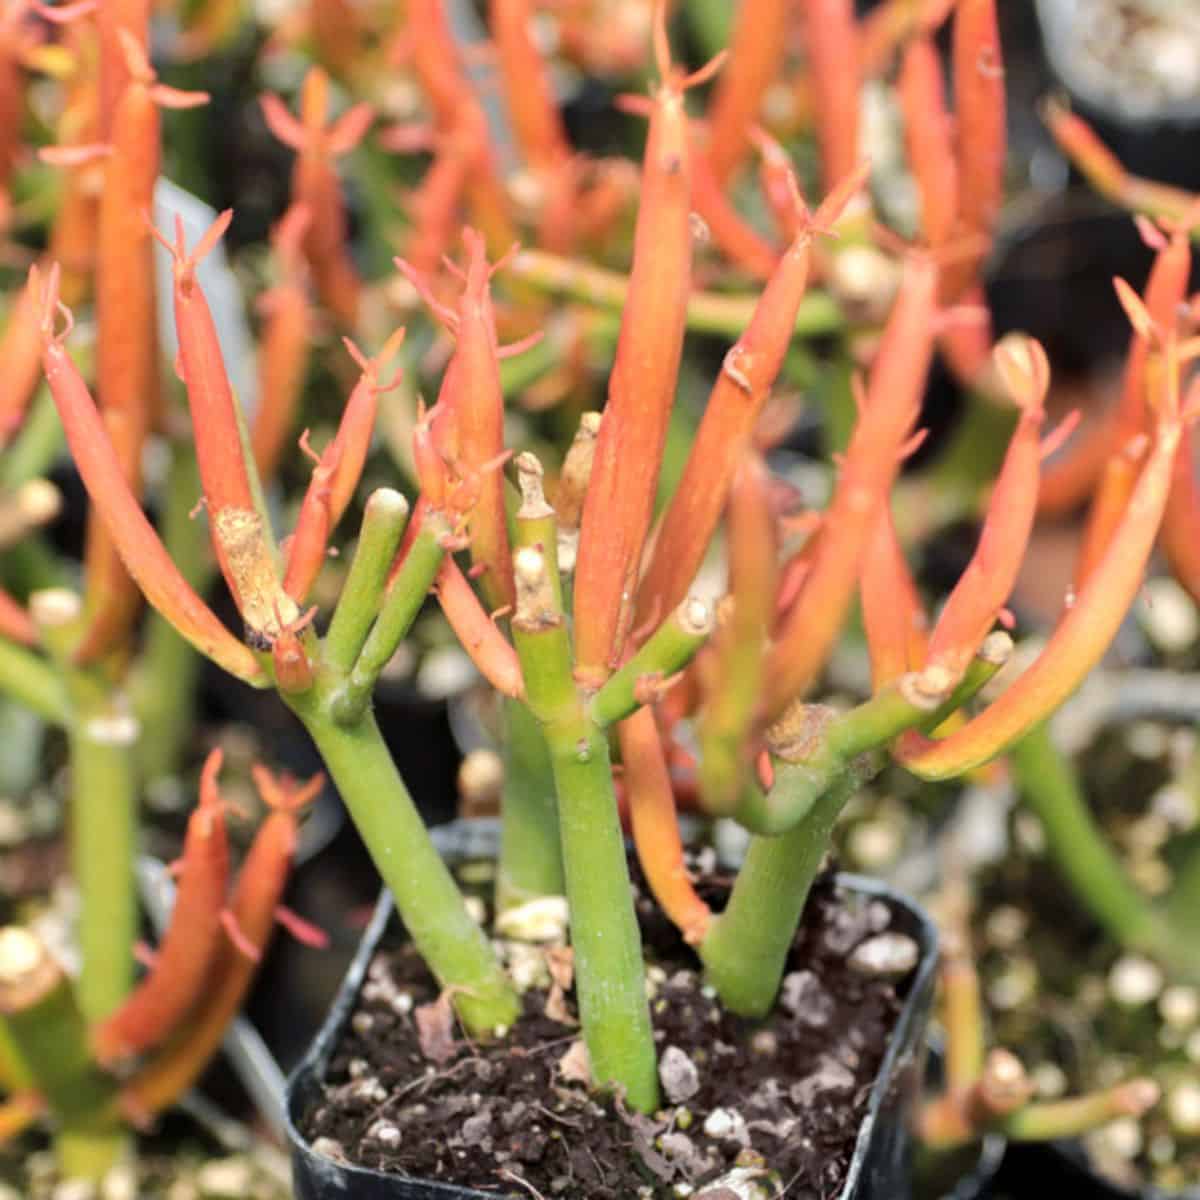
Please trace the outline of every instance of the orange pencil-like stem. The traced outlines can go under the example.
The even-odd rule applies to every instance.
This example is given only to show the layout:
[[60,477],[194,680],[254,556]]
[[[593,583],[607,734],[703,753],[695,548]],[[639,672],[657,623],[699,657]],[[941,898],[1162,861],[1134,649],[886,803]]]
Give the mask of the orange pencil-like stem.
[[439,135],[460,137],[468,151],[471,167],[466,191],[473,224],[484,232],[490,254],[499,255],[508,250],[516,236],[510,212],[510,206],[491,144],[487,117],[464,71],[458,47],[448,25],[441,0],[409,0],[405,41],[413,68],[429,102]]
[[41,376],[42,338],[40,328],[40,301],[32,276],[10,307],[8,320],[0,340],[0,362],[4,362],[4,370],[0,374],[0,449],[7,445],[20,428]]
[[[132,492],[141,493],[141,464],[145,440],[154,419],[160,414],[160,367],[153,241],[144,216],[153,206],[154,188],[160,171],[161,105],[180,109],[208,102],[205,93],[184,93],[159,86],[139,40],[123,27],[115,33],[125,58],[128,80],[117,100],[111,127],[111,150],[104,167],[96,252],[97,392],[102,415]],[[125,571],[103,521],[92,518],[88,525],[85,562],[87,626],[75,655],[80,662],[95,661],[128,638],[139,609],[139,590]]]
[[450,556],[443,560],[435,582],[435,589],[441,608],[459,643],[488,682],[503,695],[514,697],[524,694],[524,685],[519,660],[513,647],[501,633],[492,617],[484,610],[466,578]]
[[951,120],[946,110],[940,57],[930,35],[913,39],[905,50],[898,83],[898,92],[903,115],[907,156],[920,200],[921,231],[927,244],[934,247],[944,244],[952,236],[958,215],[958,165],[955,159]]
[[514,134],[526,161],[534,170],[543,171],[561,167],[570,157],[571,151],[546,65],[531,36],[531,27],[534,15],[531,0],[489,0],[490,23]]
[[655,45],[660,81],[655,90],[644,163],[630,284],[584,505],[575,575],[574,602],[577,677],[586,687],[599,687],[620,657],[633,620],[636,585],[652,509],[681,356],[692,263],[692,237],[689,217],[691,193],[691,147],[683,94],[688,82],[671,64],[665,24],[665,5],[659,0],[655,10]]
[[707,115],[709,130],[706,158],[717,186],[723,185],[742,163],[750,147],[751,130],[759,118],[766,90],[778,75],[786,53],[788,20],[792,10],[786,0],[745,0],[738,7],[728,60],[716,85]]
[[37,643],[39,637],[36,625],[26,609],[13,598],[7,591],[0,589],[0,637],[25,645],[31,646]]
[[149,37],[150,0],[105,0],[96,6],[96,22],[99,35],[100,56],[99,73],[99,124],[101,137],[107,139],[111,133],[119,101],[131,77],[129,60],[122,42],[122,33],[134,39],[144,53],[148,45]]
[[313,322],[301,250],[304,233],[310,220],[307,207],[293,205],[272,232],[272,244],[281,279],[270,291],[259,297],[258,305],[265,317],[258,358],[259,399],[251,430],[251,449],[260,479],[273,478],[284,446],[293,428],[306,373]]
[[944,606],[930,636],[925,667],[945,671],[952,681],[960,680],[995,623],[1014,586],[1034,524],[1041,448],[1039,441],[1045,414],[1043,405],[1049,384],[1049,365],[1042,347],[1035,340],[1012,334],[998,345],[993,358],[1012,398],[1022,411],[996,482],[975,553]]
[[260,793],[271,810],[259,829],[238,874],[230,908],[230,928],[236,932],[237,946],[230,939],[221,942],[200,1003],[176,1038],[123,1086],[119,1099],[121,1109],[134,1123],[143,1124],[171,1105],[194,1082],[217,1049],[230,1021],[238,1012],[272,934],[291,867],[296,841],[298,811],[313,799],[324,781],[320,775],[302,787],[285,778],[277,779],[258,766],[252,771]]
[[178,362],[186,387],[200,475],[216,558],[250,635],[260,642],[268,640],[299,613],[278,581],[267,530],[258,512],[247,463],[242,450],[240,420],[209,306],[195,273],[198,263],[214,248],[232,220],[232,211],[223,212],[188,253],[181,221],[177,217],[175,245],[155,233],[174,256],[174,296],[175,320],[180,350]]
[[[487,261],[485,240],[479,232],[469,228],[462,231],[468,258],[461,299],[452,321],[456,347],[442,384],[432,424],[433,443],[445,462],[464,479],[471,481],[475,496],[464,514],[470,531],[470,550],[473,564],[481,574],[480,584],[488,604],[497,609],[515,602],[504,499],[504,478],[492,465],[504,454],[504,403],[499,371],[499,348],[490,290],[491,271]],[[409,264],[398,263],[411,279],[416,278]]]
[[[996,18],[995,0],[957,0],[953,29],[953,78],[957,124],[958,208],[961,230],[967,238],[978,236],[988,244],[995,228],[1003,199],[1003,181],[1006,147],[1006,104],[1004,65]],[[983,252],[951,272],[946,294],[951,297],[960,293],[974,277],[983,258]]]
[[263,681],[262,670],[252,652],[230,634],[178,571],[132,494],[92,397],[52,326],[57,306],[57,272],[53,268],[44,281],[36,276],[43,295],[43,368],[67,436],[72,456],[94,506],[106,522],[126,566],[148,600],[182,636],[232,674],[255,684]]
[[331,123],[328,119],[328,76],[320,67],[311,68],[302,87],[299,121],[291,114],[278,96],[269,93],[261,97],[262,110],[269,129],[282,142],[298,153],[292,176],[292,201],[307,208],[311,217],[303,243],[321,301],[346,328],[353,328],[357,320],[361,281],[347,250],[348,230],[344,204],[334,162],[361,142],[375,114],[367,103],[356,104]]
[[693,158],[693,208],[703,222],[714,246],[726,256],[731,263],[755,277],[765,279],[770,276],[779,257],[777,248],[744,219],[727,196],[706,156],[698,149]]
[[853,0],[802,0],[801,8],[804,42],[815,105],[815,113],[824,187],[828,191],[853,171],[858,160],[860,86],[858,37]]
[[779,626],[768,666],[765,713],[771,719],[813,683],[839,631],[853,595],[867,541],[897,473],[918,416],[933,349],[938,273],[932,259],[913,256],[906,265],[905,276],[884,331],[882,343],[869,377],[865,401],[843,461],[832,503],[824,515],[812,563],[799,595]]
[[[1127,353],[1119,400],[1115,408],[1101,419],[1095,428],[1045,471],[1039,495],[1039,513],[1054,514],[1070,509],[1083,500],[1110,460],[1146,428],[1145,403],[1150,342],[1145,338],[1133,336]],[[1140,226],[1144,235],[1158,251],[1144,290],[1144,304],[1149,317],[1164,333],[1175,328],[1180,308],[1186,297],[1191,267],[1190,231],[1200,212],[1195,202],[1175,221],[1166,224],[1169,239],[1147,222]]]
[[925,778],[944,778],[967,771],[991,759],[1056,709],[1071,694],[1104,653],[1136,594],[1163,515],[1184,420],[1192,420],[1193,412],[1181,413],[1169,394],[1160,398],[1155,440],[1118,528],[1112,532],[1105,554],[1069,606],[1041,655],[998,699],[960,729],[941,741],[914,740],[914,748],[901,756],[906,768]]
[[924,664],[928,643],[928,618],[906,560],[893,522],[890,504],[885,503],[881,508],[864,554],[859,590],[863,621],[871,664],[872,687],[876,693],[905,674],[920,670]]
[[460,135],[451,135],[437,140],[434,149],[434,159],[417,189],[406,197],[405,206],[412,223],[404,241],[404,258],[418,275],[424,277],[432,275],[440,266],[444,255],[449,254],[460,223],[460,205],[471,170],[471,151]]
[[[1081,542],[1074,574],[1074,587],[1076,594],[1080,592],[1103,559],[1114,534],[1123,518],[1150,445],[1150,439],[1145,435],[1137,435],[1122,447],[1115,450],[1102,470],[1096,485]],[[1181,437],[1181,449],[1187,439]],[[1167,520],[1164,515],[1164,534]]]
[[163,1041],[201,998],[222,936],[221,913],[225,906],[229,859],[223,804],[216,784],[222,761],[221,749],[214,749],[206,760],[201,775],[199,803],[189,819],[180,861],[181,872],[169,926],[158,948],[152,969],[128,999],[92,1031],[92,1047],[98,1059],[105,1064],[137,1054]]
[[[711,393],[682,476],[656,538],[653,556],[639,591],[637,625],[646,622],[653,606],[661,613],[671,612],[684,598],[700,566],[725,503],[733,475],[751,441],[755,425],[776,378],[793,335],[796,316],[807,289],[813,233],[834,223],[845,205],[863,183],[865,168],[860,167],[833,192],[809,224],[806,214],[804,227],[780,260],[757,305],[746,331],[726,356],[720,375]],[[793,204],[801,205],[794,192]]]
[[635,849],[651,890],[666,915],[680,930],[688,943],[694,945],[702,941],[712,917],[709,907],[696,892],[685,865],[676,804],[663,747],[652,709],[643,707],[617,725],[624,772],[623,781],[630,811]]
[[705,658],[696,664],[705,702],[697,724],[701,750],[699,780],[704,808],[713,814],[732,812],[737,803],[752,759],[752,735],[765,664],[765,648],[774,619],[778,580],[776,522],[771,507],[769,475],[761,459],[751,454],[745,458],[732,484],[725,518],[729,581],[724,617]]
[[303,502],[289,551],[283,589],[299,604],[303,603],[324,561],[330,536],[348,506],[362,474],[375,425],[379,392],[396,385],[400,376],[383,386],[378,373],[398,350],[405,334],[402,328],[390,338],[376,359],[368,359],[346,341],[363,372],[345,408],[336,436],[318,460]]
[[1156,217],[1180,221],[1195,204],[1198,198],[1195,193],[1130,174],[1085,121],[1057,101],[1051,100],[1042,109],[1043,118],[1059,146],[1097,192],[1122,207]]
[[1196,536],[1200,527],[1200,493],[1195,474],[1195,442],[1190,429],[1184,429],[1174,463],[1169,498],[1161,533],[1162,547],[1175,577],[1196,602],[1200,604],[1200,539]]

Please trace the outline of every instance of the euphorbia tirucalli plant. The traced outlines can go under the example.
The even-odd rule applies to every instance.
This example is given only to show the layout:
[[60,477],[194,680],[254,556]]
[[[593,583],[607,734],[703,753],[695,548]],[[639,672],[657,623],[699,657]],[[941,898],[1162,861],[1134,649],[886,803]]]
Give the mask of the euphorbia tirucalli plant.
[[[1172,386],[1154,389],[1145,462],[1096,568],[1037,663],[1003,695],[941,740],[929,736],[994,674],[1007,655],[1007,637],[989,634],[1007,599],[1031,524],[1048,367],[1037,344],[1017,337],[997,348],[997,374],[1021,413],[976,556],[927,639],[903,564],[886,518],[891,485],[914,442],[926,372],[940,331],[938,258],[914,250],[858,399],[858,415],[831,500],[804,546],[780,564],[769,481],[753,452],[753,430],[795,326],[815,243],[863,184],[855,169],[811,217],[791,186],[796,234],[774,269],[747,329],[727,356],[681,483],[651,541],[652,506],[689,301],[691,155],[681,95],[695,81],[671,67],[662,26],[628,302],[603,416],[585,421],[550,504],[536,458],[517,457],[521,504],[507,523],[500,362],[487,256],[481,236],[466,230],[460,299],[451,308],[406,267],[456,341],[437,402],[418,423],[413,446],[422,491],[414,512],[389,488],[372,494],[342,593],[320,637],[307,598],[361,472],[393,341],[372,359],[351,347],[362,373],[334,439],[318,457],[294,533],[276,544],[195,265],[229,225],[227,213],[191,249],[175,238],[175,317],[213,549],[246,628],[236,639],[185,583],[141,512],[56,323],[57,273],[38,279],[47,376],[81,475],[131,574],[152,604],[204,653],[246,684],[274,687],[307,727],[395,898],[412,937],[473,1037],[496,1037],[518,1017],[519,999],[428,838],[370,712],[370,692],[431,587],[468,653],[507,700],[510,732],[543,744],[556,806],[538,809],[536,779],[510,779],[501,875],[514,896],[566,889],[581,1015],[593,1079],[644,1112],[659,1105],[658,1076],[610,755],[616,737],[639,856],[656,897],[698,952],[726,1007],[756,1017],[773,1003],[796,922],[840,808],[871,764],[863,754],[889,745],[909,769],[938,778],[963,772],[1002,751],[1048,715],[1103,652],[1137,586],[1163,510],[1170,467],[1188,412]],[[757,834],[724,912],[710,914],[683,868],[668,771],[675,723],[687,716],[701,733],[701,794],[711,811],[731,813]],[[876,674],[876,695],[845,714],[805,702],[860,585]],[[691,580],[725,510],[731,548],[730,612],[679,690],[668,687],[707,642],[714,621],[705,603],[687,597]],[[452,555],[469,551],[469,573]]]

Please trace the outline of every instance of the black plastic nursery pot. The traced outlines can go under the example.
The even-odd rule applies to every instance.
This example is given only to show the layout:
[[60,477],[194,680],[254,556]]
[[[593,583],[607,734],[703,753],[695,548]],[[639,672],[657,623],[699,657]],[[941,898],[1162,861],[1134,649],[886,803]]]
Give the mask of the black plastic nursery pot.
[[[877,880],[841,873],[834,880],[840,895],[883,902],[892,914],[889,929],[911,936],[919,946],[919,960],[906,980],[900,1008],[870,1093],[838,1200],[904,1200],[911,1195],[911,1119],[919,1099],[925,1066],[926,1030],[934,989],[938,932],[927,914],[918,905]],[[499,1193],[387,1173],[326,1156],[314,1150],[301,1131],[307,1116],[322,1102],[327,1069],[352,1015],[370,965],[395,915],[389,892],[384,892],[323,1027],[290,1079],[286,1098],[287,1124],[293,1167],[293,1184],[297,1200],[495,1200]],[[499,823],[491,819],[456,823],[431,831],[448,862],[461,862],[495,857]],[[588,1196],[572,1190],[570,1200],[588,1200]],[[525,1191],[513,1188],[510,1195],[522,1195]]]
[[1089,1200],[1200,1200],[1200,1180],[1180,1191],[1168,1191],[1151,1184],[1140,1187],[1125,1187],[1099,1174],[1090,1163],[1086,1150],[1077,1140],[1044,1143],[1011,1144],[997,1179],[1001,1194],[1017,1196],[1031,1195],[1042,1191]]

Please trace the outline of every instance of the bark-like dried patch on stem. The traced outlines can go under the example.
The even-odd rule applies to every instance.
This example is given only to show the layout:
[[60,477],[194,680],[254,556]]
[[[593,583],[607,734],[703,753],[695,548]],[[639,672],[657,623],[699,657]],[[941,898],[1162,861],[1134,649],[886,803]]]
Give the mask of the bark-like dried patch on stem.
[[247,630],[247,637],[265,649],[290,625],[298,619],[300,611],[296,603],[283,589],[268,547],[261,517],[252,510],[226,506],[214,515],[215,533],[236,586],[239,609]]
[[787,762],[798,763],[804,761],[820,748],[827,728],[836,719],[837,711],[828,706],[797,702],[788,707],[780,717],[767,728],[764,734],[764,742],[772,754]]

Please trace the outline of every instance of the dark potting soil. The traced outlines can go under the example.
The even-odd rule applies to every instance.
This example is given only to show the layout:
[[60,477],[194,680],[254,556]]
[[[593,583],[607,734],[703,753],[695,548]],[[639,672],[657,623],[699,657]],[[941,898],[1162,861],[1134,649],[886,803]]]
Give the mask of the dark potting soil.
[[693,1185],[695,1200],[731,1200],[732,1190],[704,1187],[736,1167],[767,1167],[776,1172],[793,1200],[833,1197],[842,1186],[868,1099],[901,1004],[904,984],[852,970],[846,958],[857,945],[888,928],[892,912],[883,901],[841,896],[829,881],[817,883],[795,939],[780,1000],[767,1020],[752,1023],[724,1013],[702,981],[696,958],[650,904],[642,902],[655,1034],[664,1081],[664,1107],[653,1119],[637,1115],[610,1101],[602,1102],[567,1076],[580,1051],[572,991],[563,996],[538,986],[526,992],[524,1015],[504,1041],[476,1046],[455,1029],[452,1047],[425,1033],[438,1061],[423,1052],[415,1013],[438,998],[436,985],[397,927],[373,960],[353,1015],[330,1061],[323,1098],[306,1116],[302,1132],[318,1148],[364,1166],[513,1197],[569,1197],[574,1200],[667,1200],[680,1182]]

